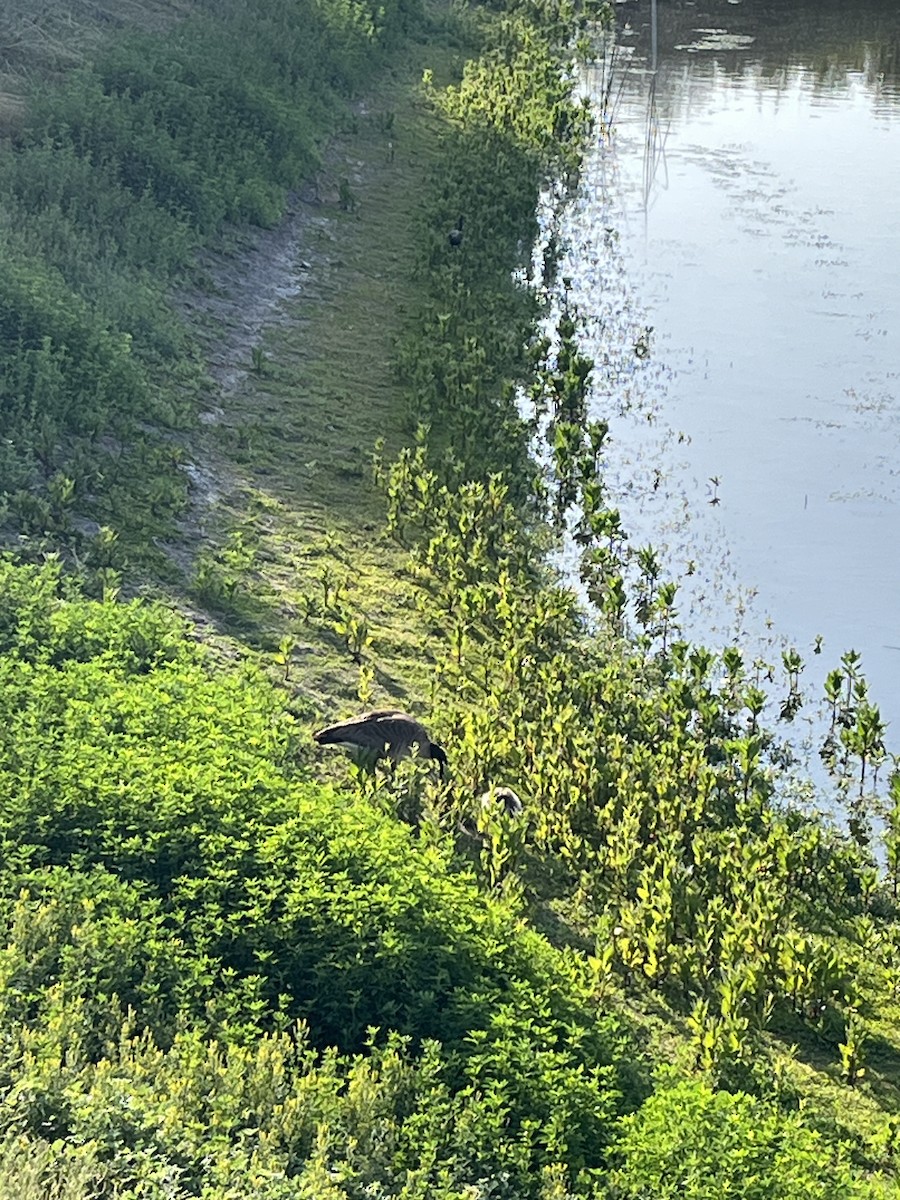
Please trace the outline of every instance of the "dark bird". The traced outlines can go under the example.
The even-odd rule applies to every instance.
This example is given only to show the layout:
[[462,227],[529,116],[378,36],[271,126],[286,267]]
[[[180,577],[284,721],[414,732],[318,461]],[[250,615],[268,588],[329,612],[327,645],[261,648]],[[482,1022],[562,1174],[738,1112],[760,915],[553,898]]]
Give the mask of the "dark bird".
[[407,756],[415,755],[438,762],[440,776],[443,781],[447,759],[446,753],[440,745],[432,741],[425,727],[418,721],[404,712],[392,710],[377,710],[361,714],[318,731],[312,736],[318,745],[336,745],[352,751],[357,758],[374,760],[385,756],[395,763]]
[[448,241],[451,247],[459,247],[463,239],[463,230],[464,218],[461,214],[455,228],[451,229],[448,234]]

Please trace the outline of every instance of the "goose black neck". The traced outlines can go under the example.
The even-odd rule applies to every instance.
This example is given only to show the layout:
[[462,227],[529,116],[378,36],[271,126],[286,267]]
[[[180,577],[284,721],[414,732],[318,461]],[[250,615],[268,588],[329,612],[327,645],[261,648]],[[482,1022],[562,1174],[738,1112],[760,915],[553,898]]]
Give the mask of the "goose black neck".
[[443,781],[445,777],[445,769],[447,765],[447,756],[442,747],[438,744],[431,742],[429,745],[429,757],[438,762],[440,778]]

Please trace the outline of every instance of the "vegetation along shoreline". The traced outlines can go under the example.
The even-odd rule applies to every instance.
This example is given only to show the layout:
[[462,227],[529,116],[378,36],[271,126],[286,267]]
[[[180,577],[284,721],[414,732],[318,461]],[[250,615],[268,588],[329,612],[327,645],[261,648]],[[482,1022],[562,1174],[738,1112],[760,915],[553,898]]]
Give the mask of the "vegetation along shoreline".
[[[0,306],[4,560],[0,562],[2,875],[0,1198],[467,1199],[892,1196],[898,1131],[900,786],[884,751],[881,722],[849,655],[829,679],[831,758],[847,782],[847,831],[780,801],[778,721],[791,721],[803,699],[797,658],[770,668],[681,639],[675,583],[662,579],[652,550],[630,548],[602,470],[609,427],[586,407],[591,373],[558,263],[555,221],[538,230],[540,195],[574,186],[591,115],[575,98],[571,46],[607,13],[536,0],[501,7],[291,0],[147,4],[128,18],[98,0],[31,18],[14,4],[4,18]],[[377,763],[319,752],[311,735],[362,710],[388,711],[410,736]],[[584,604],[548,564],[563,529],[579,547]]]

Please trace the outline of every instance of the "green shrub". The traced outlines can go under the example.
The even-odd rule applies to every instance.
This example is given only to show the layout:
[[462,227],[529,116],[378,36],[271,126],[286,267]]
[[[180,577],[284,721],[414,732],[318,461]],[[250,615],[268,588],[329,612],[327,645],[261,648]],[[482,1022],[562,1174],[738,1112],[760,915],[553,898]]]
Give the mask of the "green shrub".
[[[255,0],[240,4],[197,5],[192,14],[165,32],[121,36],[99,47],[94,60],[51,82],[42,79],[29,98],[25,120],[11,143],[0,146],[0,414],[5,436],[0,452],[0,515],[20,533],[76,541],[74,515],[86,513],[105,521],[111,512],[141,557],[151,556],[150,543],[183,504],[187,488],[155,427],[190,424],[204,376],[187,330],[171,310],[170,290],[189,271],[196,248],[219,238],[226,222],[273,226],[282,216],[286,195],[318,166],[318,146],[354,89],[383,62],[384,52],[421,12],[416,0],[299,0]],[[51,479],[61,470],[74,483],[70,512],[60,513],[48,493]]]
[[716,1200],[731,1196],[747,1200],[846,1200],[864,1194],[841,1150],[804,1125],[797,1115],[785,1115],[745,1094],[714,1091],[701,1081],[684,1081],[665,1086],[648,1099],[638,1112],[622,1120],[623,1134],[616,1148],[623,1164],[615,1172],[610,1194],[618,1198],[666,1200]]
[[[184,636],[178,621],[158,606],[84,600],[62,584],[57,566],[19,568],[0,562],[3,619],[0,686],[0,1022],[9,1034],[0,1047],[0,1077],[7,1091],[0,1130],[91,1146],[129,1188],[168,1162],[190,1188],[233,1181],[236,1165],[321,1175],[321,1118],[304,1117],[302,1144],[278,1153],[284,1094],[309,1090],[310,1054],[279,1042],[283,1080],[265,1101],[272,1146],[259,1158],[240,1159],[252,1060],[267,1053],[267,1036],[303,1020],[304,1044],[326,1055],[324,1096],[335,1109],[328,1161],[358,1189],[407,1169],[423,1197],[490,1179],[507,1181],[496,1195],[533,1196],[543,1169],[561,1162],[572,1181],[603,1166],[626,1084],[615,1064],[623,1034],[613,1018],[599,1018],[582,966],[527,929],[508,902],[483,896],[473,877],[453,871],[451,844],[430,846],[372,802],[299,780],[290,760],[294,745],[281,694],[250,672],[215,673]],[[394,1150],[356,1152],[355,1141],[374,1146],[388,1131]]]
[[98,1195],[97,1187],[102,1174],[102,1168],[90,1148],[22,1136],[9,1135],[0,1142],[0,1200],[94,1200]]

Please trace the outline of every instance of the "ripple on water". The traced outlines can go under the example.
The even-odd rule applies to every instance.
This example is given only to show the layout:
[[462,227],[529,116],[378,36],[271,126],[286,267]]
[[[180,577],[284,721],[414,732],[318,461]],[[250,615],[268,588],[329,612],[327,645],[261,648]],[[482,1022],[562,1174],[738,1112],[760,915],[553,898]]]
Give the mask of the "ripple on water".
[[[817,634],[826,638],[819,677],[851,646],[861,652],[874,695],[896,730],[900,717],[897,596],[900,591],[900,528],[895,517],[900,481],[900,303],[893,264],[900,260],[900,228],[894,198],[900,185],[900,87],[883,65],[900,62],[900,24],[893,9],[894,49],[868,37],[865,63],[851,61],[869,22],[890,12],[881,0],[861,0],[850,15],[801,0],[779,15],[785,28],[751,29],[752,13],[713,1],[698,6],[687,30],[676,27],[683,15],[668,9],[655,77],[645,70],[649,34],[632,30],[630,59],[621,58],[614,137],[587,157],[581,193],[566,214],[567,257],[563,269],[586,321],[586,351],[595,358],[593,404],[613,426],[605,470],[635,544],[654,542],[674,575],[697,566],[682,582],[681,611],[689,635],[709,642],[734,637],[769,654],[790,638],[808,659]],[[654,327],[650,356],[638,361],[631,349],[645,326]],[[603,73],[616,57],[606,50]]]

